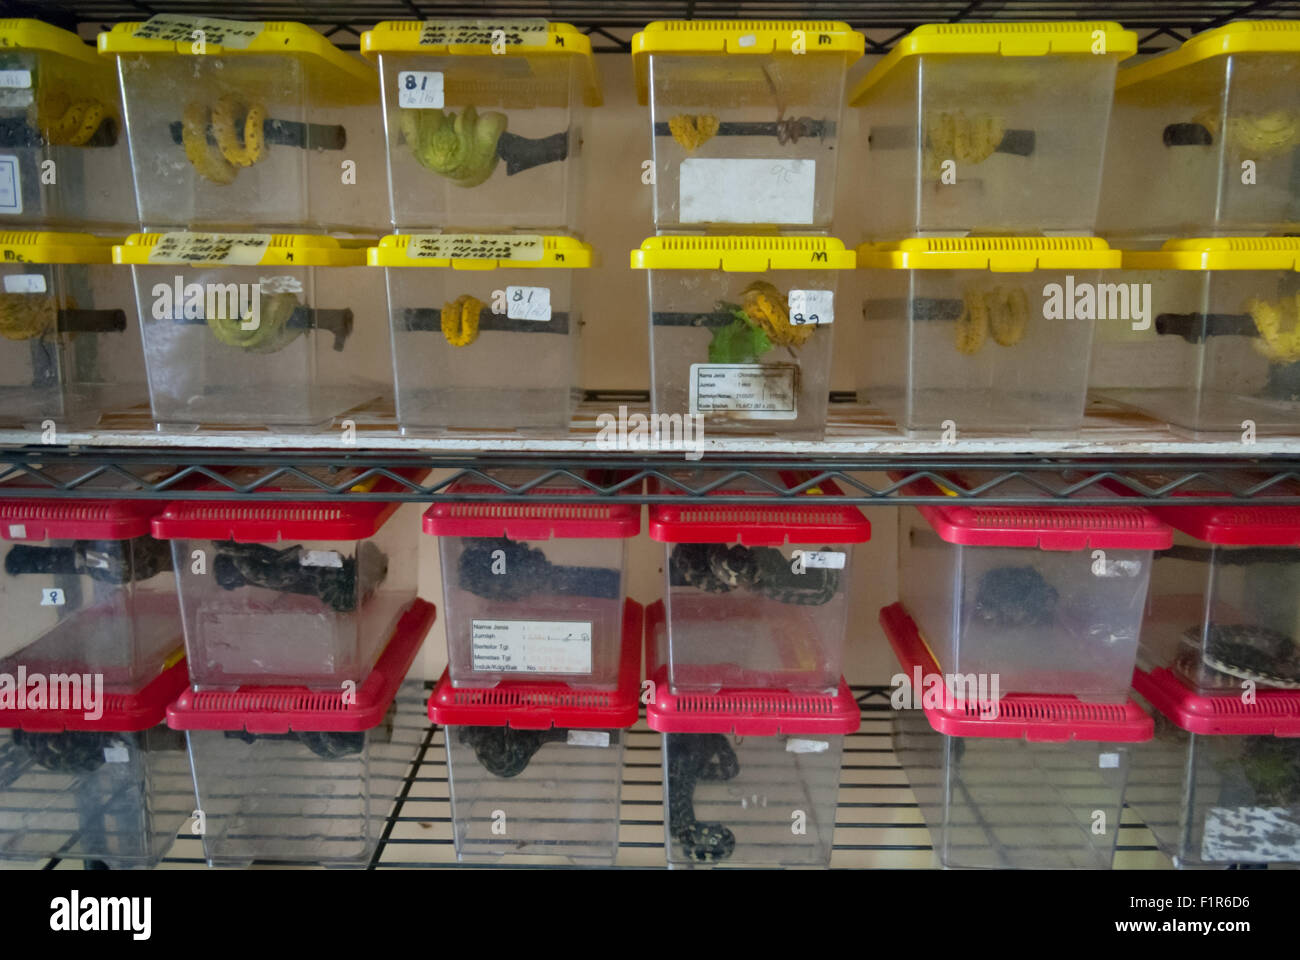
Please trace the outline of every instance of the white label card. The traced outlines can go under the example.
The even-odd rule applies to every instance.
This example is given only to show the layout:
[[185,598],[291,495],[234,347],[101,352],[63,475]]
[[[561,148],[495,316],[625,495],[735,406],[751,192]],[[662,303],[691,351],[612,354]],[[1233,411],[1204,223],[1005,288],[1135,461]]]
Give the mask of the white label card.
[[829,742],[825,741],[797,738],[791,737],[786,742],[786,752],[797,753],[801,754],[826,752],[829,748]]
[[837,551],[797,551],[801,556],[805,569],[844,569],[846,560],[846,553]]
[[420,234],[411,236],[407,248],[407,257],[412,258],[504,260],[538,261],[544,257],[544,239],[541,235],[511,234]]
[[0,88],[17,89],[28,89],[32,86],[30,70],[22,69],[13,69],[9,70],[0,70]]
[[268,250],[272,237],[268,234],[241,234],[173,232],[164,234],[150,251],[148,257],[148,263],[184,264],[189,263],[244,265],[257,265]]
[[0,155],[0,214],[7,214],[18,215],[23,213],[20,168],[18,158],[13,155]]
[[125,763],[129,762],[130,754],[127,747],[120,745],[114,745],[104,748],[103,753],[105,762],[112,763]]
[[399,107],[409,109],[441,109],[444,105],[444,74],[439,71],[399,71],[398,78]]
[[41,592],[41,606],[63,606],[66,602],[65,594],[63,590],[59,588],[44,588]]
[[509,319],[537,321],[550,321],[552,316],[549,287],[509,286],[506,288],[507,314]]
[[193,42],[197,40],[196,31],[201,31],[204,43],[235,49],[245,49],[263,31],[265,24],[261,22],[166,14],[153,16],[138,27],[132,37],[138,39],[154,39],[169,42]]
[[321,567],[341,569],[344,565],[342,556],[337,551],[323,550],[306,550],[300,556],[300,566],[309,567]]
[[682,223],[722,223],[811,224],[814,220],[815,175],[816,161],[811,159],[792,160],[689,158],[681,161],[679,177],[679,214]]
[[539,18],[507,20],[461,19],[428,20],[423,25],[418,45],[457,45],[468,44],[487,45],[502,43],[507,46],[545,46],[547,42],[548,20]]
[[789,318],[792,325],[830,324],[834,321],[833,290],[791,290],[788,295]]
[[598,747],[604,748],[610,746],[610,735],[608,731],[590,730],[570,730],[567,735],[567,745]]
[[43,294],[48,290],[44,274],[9,274],[4,276],[3,285],[5,293],[24,294]]
[[798,367],[790,364],[692,364],[690,374],[690,414],[737,413],[753,419],[797,419],[796,385]]
[[27,532],[25,524],[10,524],[8,528],[10,539],[21,540],[27,538]]
[[508,673],[573,674],[585,675],[592,673],[592,622],[569,621],[473,620],[471,624],[472,666],[475,671]]
[[1120,755],[1115,752],[1104,752],[1099,754],[1099,769],[1117,769],[1120,764]]

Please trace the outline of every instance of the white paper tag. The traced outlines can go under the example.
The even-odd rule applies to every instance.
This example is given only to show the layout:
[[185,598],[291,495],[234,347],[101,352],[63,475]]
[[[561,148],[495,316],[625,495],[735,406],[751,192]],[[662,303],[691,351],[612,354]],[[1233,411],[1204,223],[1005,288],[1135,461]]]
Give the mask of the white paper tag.
[[292,275],[279,275],[275,276],[260,276],[258,281],[261,294],[268,295],[283,293],[302,294],[304,290],[301,279]]
[[798,367],[788,364],[692,364],[690,372],[690,414],[701,414],[725,412],[742,413],[749,419],[797,419],[796,380]]
[[21,69],[11,69],[9,70],[0,70],[0,88],[15,89],[27,89],[31,87],[31,74],[29,70]]
[[8,214],[17,215],[23,212],[20,169],[18,158],[13,155],[0,155],[0,214]]
[[1300,816],[1294,808],[1282,807],[1248,806],[1244,807],[1212,807],[1206,812],[1201,854],[1202,860],[1209,862],[1294,862],[1300,859]]
[[797,738],[789,738],[786,742],[786,752],[797,753],[801,754],[826,752],[829,748],[829,742],[825,741]]
[[154,39],[169,42],[197,41],[196,31],[202,31],[202,40],[206,44],[234,49],[245,49],[265,28],[264,22],[228,20],[224,19],[167,14],[153,16],[138,27],[132,36],[137,39]]
[[65,605],[66,601],[64,590],[57,588],[43,588],[41,592],[41,599],[40,604],[43,606],[61,606]]
[[507,260],[533,261],[542,260],[544,253],[544,239],[541,235],[487,234],[421,234],[411,235],[407,248],[407,257],[412,258]]
[[268,234],[243,234],[174,232],[164,234],[149,252],[148,263],[180,264],[185,263],[243,265],[254,265],[259,264],[270,244],[272,237]]
[[439,71],[399,71],[398,78],[399,107],[409,109],[441,109],[444,105],[444,74]]
[[27,531],[24,524],[10,524],[8,528],[10,539],[21,540],[27,538]]
[[115,745],[104,748],[103,753],[105,762],[110,763],[128,763],[130,758],[130,753],[126,746],[119,745]]
[[805,551],[796,551],[801,557],[805,569],[844,569],[846,561],[846,553],[836,551]]
[[557,674],[590,674],[592,670],[592,626],[591,622],[506,620],[476,620],[471,622],[472,661],[474,670],[487,672]]
[[1099,754],[1099,769],[1117,769],[1120,764],[1120,755],[1116,752],[1104,752]]
[[816,161],[811,159],[794,160],[690,158],[682,161],[679,170],[679,214],[682,223],[728,223],[811,224],[814,218],[815,175]]
[[788,295],[789,318],[792,325],[830,324],[834,321],[833,292],[829,290],[791,290]]
[[1141,561],[1133,560],[1111,560],[1099,558],[1091,561],[1092,574],[1100,578],[1107,578],[1112,579],[1137,577],[1141,573],[1142,567]]
[[468,44],[485,45],[502,44],[506,46],[546,46],[548,30],[548,20],[539,18],[505,20],[467,19],[427,20],[423,25],[418,43],[422,45],[459,45]]
[[506,286],[507,318],[534,321],[551,321],[550,291],[548,287]]
[[44,274],[6,274],[3,279],[3,285],[5,293],[22,294],[44,294],[47,290],[46,280]]
[[737,46],[741,48],[746,48],[753,47],[757,41],[756,35],[748,34],[737,37]]
[[610,735],[608,731],[588,730],[572,730],[568,731],[567,745],[597,747],[604,748],[610,746]]
[[323,567],[340,569],[344,566],[342,557],[337,551],[323,550],[306,550],[300,556],[300,566],[309,567]]

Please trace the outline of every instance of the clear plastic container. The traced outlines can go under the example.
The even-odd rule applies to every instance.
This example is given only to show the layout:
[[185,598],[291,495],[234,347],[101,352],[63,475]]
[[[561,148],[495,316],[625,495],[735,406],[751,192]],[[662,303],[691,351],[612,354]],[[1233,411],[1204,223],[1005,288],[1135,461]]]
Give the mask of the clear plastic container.
[[97,55],[94,46],[85,44],[76,34],[33,19],[0,19],[0,74],[5,80],[0,92],[0,229],[10,230],[19,225],[60,226],[75,229],[125,230],[135,223],[135,205],[127,140],[121,119],[116,80],[112,66]]
[[130,694],[108,697],[99,703],[98,717],[83,710],[0,709],[0,854],[0,860],[78,859],[99,861],[111,868],[153,867],[165,856],[195,804],[182,738],[162,725],[166,706],[182,692],[187,682],[182,661]]
[[858,161],[854,168],[866,236],[881,239],[918,235],[1012,234],[1045,232],[1092,233],[1097,213],[1104,148],[1118,61],[1137,52],[1137,34],[1107,22],[928,24],[913,30],[873,67],[850,94],[850,105],[862,109]]
[[204,817],[203,850],[209,866],[245,866],[257,860],[362,868],[370,862],[404,779],[427,734],[422,680],[404,679],[433,620],[433,606],[421,602],[407,615],[372,674],[350,695],[336,687],[330,692],[286,691],[272,699],[256,692],[209,694],[186,692],[167,712],[170,727],[186,730],[197,807]]
[[845,315],[842,301],[837,301],[838,271],[855,266],[855,255],[837,240],[820,237],[704,237],[662,236],[646,239],[631,255],[631,267],[648,271],[653,411],[658,416],[696,415],[701,429],[712,432],[760,432],[816,440],[824,435],[830,380],[833,326],[839,304],[841,321]]
[[358,56],[341,51],[316,30],[298,23],[213,21],[161,16],[146,22],[119,23],[98,36],[99,53],[116,58],[138,201],[138,222],[145,230],[179,229],[384,230],[383,136],[377,71]]
[[1204,438],[1266,434],[1295,434],[1300,427],[1300,341],[1297,312],[1300,294],[1300,238],[1235,238],[1172,239],[1157,250],[1124,250],[1124,270],[1107,275],[1142,296],[1148,308],[1143,318],[1098,320],[1089,386],[1095,396],[1126,405],[1168,423],[1176,432]]
[[335,417],[378,396],[380,389],[360,376],[357,357],[363,352],[350,303],[317,303],[317,289],[326,285],[316,270],[364,266],[368,242],[304,235],[167,233],[134,235],[113,250],[116,263],[131,265],[139,308],[153,417],[160,430],[196,430],[203,425],[248,425],[290,431],[327,428]]
[[369,251],[369,264],[386,268],[398,421],[403,434],[437,433],[466,428],[568,433],[578,380],[578,337],[582,321],[573,269],[593,266],[593,250],[587,245],[567,237],[514,234],[390,235]]
[[[362,35],[361,53],[378,63],[383,93],[392,225],[400,231],[448,226],[470,229],[540,229],[573,232],[581,229],[584,179],[582,141],[589,108],[601,103],[600,83],[589,37],[568,24],[529,19],[498,23],[438,20],[382,22]],[[462,138],[472,138],[473,148],[466,156]]]
[[999,237],[995,238],[917,239],[859,246],[858,265],[867,271],[860,281],[865,290],[862,318],[871,348],[860,368],[858,395],[891,416],[908,436],[930,436],[953,430],[959,436],[984,432],[1008,435],[1075,432],[1082,425],[1094,324],[1093,313],[1074,310],[1088,290],[1095,304],[1104,269],[1120,266],[1120,254],[1094,238]]
[[52,424],[75,430],[96,425],[103,414],[136,406],[147,399],[144,360],[140,343],[135,299],[128,272],[111,264],[115,239],[84,234],[45,232],[0,232],[0,417],[0,424],[44,430]]
[[904,708],[892,710],[892,747],[927,825],[937,864],[950,868],[1047,869],[1110,868],[1118,836],[1133,752],[1152,738],[1152,722],[1132,700],[1115,704],[1083,704],[1070,697],[1013,696],[998,702],[996,712],[980,714],[954,699],[930,705],[929,685],[938,668],[900,604],[883,609],[880,621],[904,671],[901,678]]
[[617,691],[605,695],[584,692],[560,681],[515,683],[507,699],[492,691],[466,691],[455,687],[446,671],[429,701],[429,718],[444,730],[453,833],[458,860],[469,862],[611,866],[617,855],[624,753],[627,731],[636,721],[639,711],[642,617],[640,605],[626,601]]
[[24,499],[8,496],[0,501],[0,537],[4,542],[3,574],[0,578],[0,614],[7,626],[0,644],[0,673],[13,677],[21,666],[30,675],[74,674],[96,679],[109,693],[124,693],[144,687],[184,646],[170,549],[149,535],[149,522],[159,507],[146,501]]
[[154,535],[171,541],[192,683],[198,690],[236,690],[243,686],[302,685],[319,690],[337,690],[342,683],[364,681],[383,651],[396,624],[417,599],[417,531],[413,524],[389,521],[399,504],[376,502],[325,504],[284,502],[182,501],[170,504],[153,522]]
[[1300,690],[1262,691],[1248,703],[1239,693],[1200,695],[1169,671],[1136,672],[1133,686],[1144,702],[1154,707],[1155,739],[1136,755],[1126,800],[1147,825],[1161,850],[1180,867],[1226,867],[1249,864],[1291,865],[1300,863],[1300,698]]
[[[586,491],[559,478],[528,491],[537,502],[450,502],[433,505],[424,515],[424,532],[439,537],[450,682],[457,687],[486,687],[541,679],[566,683],[573,688],[611,690],[618,684],[624,600],[627,588],[627,541],[640,533],[640,505],[614,503],[567,505],[563,499]],[[482,482],[458,481],[450,493],[482,496],[500,493],[500,488]],[[495,477],[507,483],[525,478]]]
[[1098,229],[1105,236],[1158,239],[1174,236],[1283,233],[1300,229],[1300,198],[1294,174],[1300,138],[1300,23],[1288,20],[1242,21],[1198,33],[1177,49],[1118,72],[1105,164]]
[[[925,505],[900,511],[899,578],[901,600],[946,674],[982,682],[994,698],[1013,693],[1072,695],[1092,702],[1123,703],[1131,683],[1154,551],[1170,546],[1173,531],[1140,506],[1027,506]],[[939,495],[940,489],[927,485],[926,495]]]
[[[834,693],[842,674],[854,545],[871,539],[871,525],[858,508],[833,503],[840,490],[825,482],[814,496],[801,497],[789,506],[656,505],[651,508],[650,536],[666,544],[667,667],[673,693],[716,692],[722,688],[767,689],[806,693]],[[713,491],[726,496],[757,492],[757,483]]]
[[632,46],[639,101],[651,107],[656,229],[665,230],[704,225],[774,225],[792,228],[829,228],[832,221],[845,76],[849,66],[863,55],[865,40],[846,24],[827,21],[700,21],[656,21],[634,36]]

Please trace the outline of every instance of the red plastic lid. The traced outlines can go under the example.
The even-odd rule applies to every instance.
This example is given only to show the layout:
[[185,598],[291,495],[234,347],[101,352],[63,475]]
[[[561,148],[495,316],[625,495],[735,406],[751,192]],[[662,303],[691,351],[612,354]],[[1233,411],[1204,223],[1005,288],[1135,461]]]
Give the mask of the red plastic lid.
[[[936,706],[923,706],[927,718],[935,731],[952,736],[1025,740],[1029,742],[1070,742],[1137,743],[1151,740],[1155,723],[1131,698],[1125,704],[1101,704],[1085,702],[1073,696],[1010,694],[996,701],[968,700]],[[946,681],[922,639],[917,626],[899,602],[881,609],[879,619],[894,652],[910,679],[909,685],[923,696],[927,688],[944,690],[943,699],[950,702]]]
[[119,500],[101,499],[75,500],[28,498],[2,498],[0,502],[0,535],[4,540],[37,541],[48,539],[74,539],[119,540],[144,536],[150,534],[150,521],[160,510],[160,505],[144,500]]
[[[137,732],[151,728],[163,722],[169,704],[190,685],[186,660],[182,656],[137,692],[129,694],[104,694],[102,714],[94,719],[86,719],[86,709],[57,710],[18,708],[0,708],[0,729],[21,729],[28,732],[57,733],[66,731]],[[15,691],[26,691],[27,683],[16,683]],[[20,666],[17,681],[24,672]]]
[[575,689],[565,682],[504,682],[488,689],[459,689],[452,686],[449,671],[445,670],[429,702],[429,717],[433,723],[445,726],[502,726],[524,730],[544,730],[552,727],[586,729],[626,729],[636,722],[639,710],[640,659],[643,610],[640,604],[627,598],[624,606],[618,687],[614,692]]
[[1133,689],[1179,728],[1192,733],[1212,735],[1271,735],[1283,737],[1300,737],[1300,690],[1257,690],[1254,703],[1245,703],[1240,694],[1214,695],[1200,695],[1167,669],[1157,668],[1148,673],[1140,669],[1134,669]]
[[659,601],[646,609],[645,645],[647,672],[653,683],[654,699],[647,706],[647,722],[651,729],[666,733],[716,733],[746,736],[805,735],[842,735],[856,732],[861,722],[860,708],[842,677],[835,695],[794,693],[768,689],[723,688],[715,693],[672,694],[666,666],[658,663],[658,636],[665,627],[664,602]]
[[[639,504],[619,502],[613,497],[609,503],[589,504],[564,503],[563,498],[590,492],[580,486],[555,483],[529,489],[528,500],[447,502],[433,505],[423,515],[423,531],[434,536],[504,537],[514,540],[535,540],[593,538],[628,538],[638,536],[641,528],[641,509]],[[481,481],[461,480],[449,487],[449,493],[480,495],[501,494],[500,487]],[[552,497],[562,498],[549,503],[545,500]]]
[[[1300,546],[1300,483],[1288,482],[1269,485],[1265,492],[1270,495],[1291,494],[1297,496],[1297,506],[1265,506],[1248,503],[1212,505],[1152,505],[1147,508],[1161,520],[1182,533],[1211,544],[1244,546]],[[1231,492],[1218,477],[1198,476],[1166,493],[1171,498],[1212,495],[1230,496]],[[1150,489],[1164,488],[1182,479],[1177,475],[1152,471],[1133,475],[1134,479]],[[1243,488],[1262,484],[1270,478],[1268,474],[1243,470],[1230,473],[1234,487]],[[1110,478],[1103,482],[1107,488],[1123,496],[1137,497],[1140,493]]]
[[417,598],[401,617],[381,657],[365,680],[347,700],[343,690],[326,692],[311,691],[301,686],[266,687],[249,685],[236,691],[185,691],[167,710],[167,725],[178,730],[246,731],[255,734],[279,734],[291,732],[363,732],[381,724],[437,615],[433,604]]
[[[787,543],[853,544],[871,540],[871,523],[857,507],[833,502],[843,492],[830,480],[824,480],[801,496],[807,498],[797,503],[774,505],[721,504],[717,505],[683,504],[659,504],[651,506],[649,532],[652,539],[670,543],[740,543],[753,546],[777,546]],[[760,485],[747,488],[739,486],[711,491],[712,496],[742,496],[763,493]],[[782,471],[778,477],[788,489],[805,479],[794,473]],[[651,482],[651,493],[680,494],[680,488]]]

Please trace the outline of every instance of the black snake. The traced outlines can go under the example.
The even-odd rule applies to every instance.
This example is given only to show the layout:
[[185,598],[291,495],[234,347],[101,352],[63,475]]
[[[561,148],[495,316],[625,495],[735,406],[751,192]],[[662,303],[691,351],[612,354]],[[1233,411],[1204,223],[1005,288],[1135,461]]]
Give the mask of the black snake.
[[726,736],[719,734],[667,734],[669,807],[669,829],[672,838],[678,842],[689,859],[698,862],[716,862],[730,857],[735,847],[735,834],[722,823],[698,821],[694,809],[694,794],[697,781],[717,782],[733,779],[739,772],[739,764],[735,753]]
[[502,778],[512,778],[523,772],[532,758],[545,743],[556,742],[567,742],[569,731],[565,728],[552,728],[548,730],[519,730],[508,727],[484,726],[462,726],[457,728],[457,737],[460,744],[472,747],[479,762],[489,773]]
[[1184,631],[1182,639],[1186,652],[1179,662],[1185,673],[1191,668],[1194,674],[1197,658],[1209,670],[1241,680],[1250,680],[1265,686],[1286,689],[1300,689],[1300,650],[1291,637],[1277,631],[1250,624],[1211,624],[1205,630],[1198,624]]
[[1002,627],[1014,627],[1049,624],[1054,620],[1058,593],[1033,566],[1008,567],[992,568],[984,573],[977,586],[974,607],[975,617]]
[[824,568],[806,569],[801,573],[795,573],[791,562],[777,549],[769,547],[748,548],[740,545],[680,543],[673,548],[670,558],[670,586],[689,586],[711,593],[724,593],[742,587],[781,603],[816,606],[827,603],[834,597],[839,585],[838,570]]
[[360,543],[355,557],[339,556],[339,566],[304,565],[302,561],[306,555],[301,544],[278,549],[260,544],[219,543],[213,569],[217,583],[222,589],[233,590],[248,585],[284,592],[318,597],[337,612],[346,613],[356,610],[387,576],[388,557],[372,543],[365,541]]
[[467,538],[458,562],[457,572],[460,587],[478,596],[504,602],[519,600],[536,593],[604,599],[618,599],[620,595],[620,570],[605,568],[553,565],[542,550],[502,537],[498,538]]

